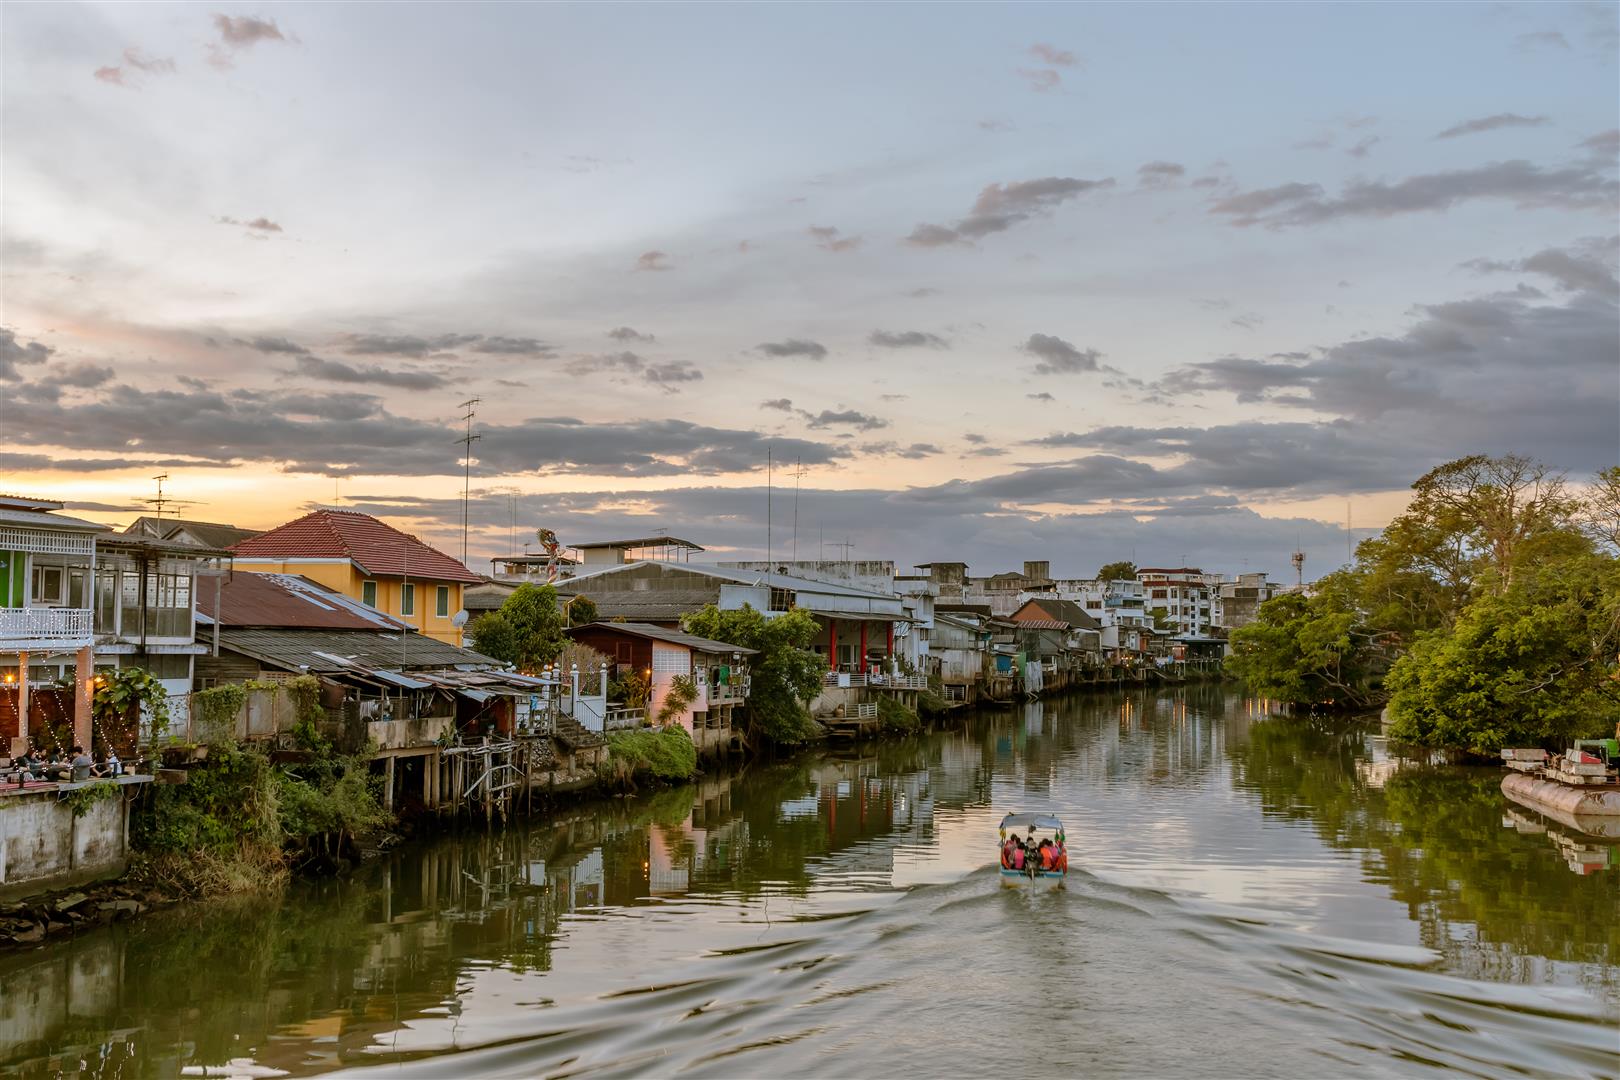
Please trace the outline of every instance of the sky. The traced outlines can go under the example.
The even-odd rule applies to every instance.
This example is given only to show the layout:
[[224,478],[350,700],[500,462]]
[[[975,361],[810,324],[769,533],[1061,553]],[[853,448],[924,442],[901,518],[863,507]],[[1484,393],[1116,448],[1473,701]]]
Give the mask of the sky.
[[831,557],[964,562],[983,575],[1048,558],[1057,574],[1082,577],[1114,558],[1286,577],[1297,545],[1315,577],[1400,510],[1411,483],[1434,465],[1471,453],[1525,453],[1583,478],[1620,460],[1619,4],[1029,5],[10,4],[0,7],[4,154],[0,158],[0,489],[62,500],[83,516],[121,526],[148,509],[160,472],[181,516],[266,529],[319,505],[365,510],[461,554],[463,402],[476,398],[467,547],[475,570],[551,527],[565,543],[672,532],[706,546],[708,558]]

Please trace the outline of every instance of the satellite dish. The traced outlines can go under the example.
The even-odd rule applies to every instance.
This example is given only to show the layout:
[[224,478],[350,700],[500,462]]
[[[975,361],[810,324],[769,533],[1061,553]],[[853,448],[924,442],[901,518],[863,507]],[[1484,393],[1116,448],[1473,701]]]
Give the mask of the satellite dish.
[[469,617],[468,613],[464,608],[456,612],[452,618],[452,624],[455,628],[459,629],[465,626],[468,621]]

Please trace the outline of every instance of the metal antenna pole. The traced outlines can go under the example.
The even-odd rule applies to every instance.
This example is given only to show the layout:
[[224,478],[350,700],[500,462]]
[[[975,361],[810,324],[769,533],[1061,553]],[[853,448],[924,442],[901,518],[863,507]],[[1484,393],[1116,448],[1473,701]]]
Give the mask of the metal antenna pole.
[[466,565],[468,554],[468,515],[470,484],[470,466],[473,442],[481,439],[481,435],[474,435],[470,427],[475,415],[475,406],[481,403],[481,398],[476,397],[460,404],[459,408],[467,411],[462,418],[466,425],[464,437],[457,441],[464,444],[464,485],[461,562]]
[[796,564],[797,560],[798,507],[799,503],[800,480],[805,473],[801,458],[796,463],[794,472],[795,482],[793,523],[792,546],[792,556],[791,561]]
[[772,514],[771,508],[772,502],[772,447],[768,443],[767,455],[767,585],[771,583],[772,559],[772,543],[771,536]]

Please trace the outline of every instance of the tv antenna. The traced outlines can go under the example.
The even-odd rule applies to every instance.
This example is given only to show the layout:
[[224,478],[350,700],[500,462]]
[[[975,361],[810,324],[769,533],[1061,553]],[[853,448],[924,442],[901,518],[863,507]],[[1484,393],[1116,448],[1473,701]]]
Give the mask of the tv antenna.
[[481,403],[481,398],[476,397],[458,405],[459,409],[465,410],[465,415],[461,417],[466,425],[464,437],[457,441],[464,445],[464,484],[461,562],[466,565],[468,554],[468,513],[470,489],[470,468],[472,453],[472,444],[481,439],[482,435],[475,435],[472,431],[472,422],[476,414],[475,406]]
[[806,471],[802,464],[802,459],[796,461],[793,475],[795,479],[793,523],[792,548],[792,562],[797,563],[798,505],[799,501],[800,480]]
[[163,490],[163,483],[169,479],[169,474],[165,473],[153,477],[157,485],[157,493],[155,498],[145,500],[153,506],[155,516],[161,518],[165,507],[174,501],[165,498]]
[[848,562],[850,553],[855,545],[846,537],[845,541],[831,543],[835,549],[841,549],[842,561]]

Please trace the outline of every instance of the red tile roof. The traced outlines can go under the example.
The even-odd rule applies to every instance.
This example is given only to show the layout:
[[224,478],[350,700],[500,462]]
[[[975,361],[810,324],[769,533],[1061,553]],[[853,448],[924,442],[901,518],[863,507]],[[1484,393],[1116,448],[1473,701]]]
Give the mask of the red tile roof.
[[484,580],[455,559],[367,514],[350,511],[323,509],[233,545],[231,549],[238,557],[295,560],[302,558],[349,558],[367,575],[479,584]]

